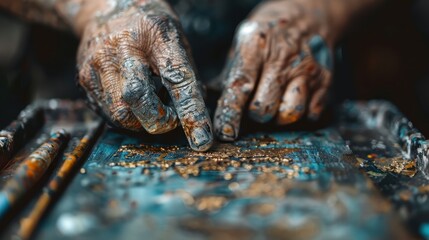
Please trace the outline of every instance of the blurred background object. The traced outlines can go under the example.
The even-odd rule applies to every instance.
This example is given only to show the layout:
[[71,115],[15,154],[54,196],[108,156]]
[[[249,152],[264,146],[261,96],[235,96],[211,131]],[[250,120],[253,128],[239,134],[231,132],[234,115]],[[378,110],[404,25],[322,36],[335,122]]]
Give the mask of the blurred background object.
[[40,25],[34,25],[26,23],[4,12],[0,12],[0,111],[2,116],[0,118],[0,127],[2,128],[15,118],[22,109],[31,102],[38,99],[57,98],[63,98],[76,99],[81,97],[74,81],[75,71],[75,57],[78,44],[78,40],[74,36],[69,33],[60,32]]
[[20,22],[4,14],[0,16],[0,110],[1,114],[0,121],[0,127],[4,127],[11,119],[15,118],[20,111],[30,100],[30,82],[28,78],[26,68],[28,69],[24,55],[26,47],[26,39],[28,30],[26,26]]
[[[344,51],[349,61],[351,70],[349,76],[355,89],[355,97],[361,99],[385,99],[393,102],[427,137],[429,133],[429,126],[428,122],[429,108],[429,2],[425,0],[412,1],[402,0],[389,1],[373,16],[366,20],[350,33],[344,41]],[[342,81],[347,79],[336,79]]]
[[[336,70],[331,102],[338,103],[346,99],[385,99],[393,102],[427,137],[429,133],[429,93],[429,20],[429,0],[390,0],[373,15],[364,20],[357,28],[351,30],[343,40],[337,52]],[[15,117],[26,104],[35,99],[57,97],[74,99],[82,96],[75,84],[75,54],[79,41],[69,33],[63,33],[38,25],[27,25],[3,12],[0,17],[0,109],[2,116],[0,120],[0,127],[2,127]],[[202,80],[206,82],[219,74],[223,66],[227,52],[231,44],[235,29],[260,0],[170,0],[180,17],[184,29],[192,46],[194,57]]]

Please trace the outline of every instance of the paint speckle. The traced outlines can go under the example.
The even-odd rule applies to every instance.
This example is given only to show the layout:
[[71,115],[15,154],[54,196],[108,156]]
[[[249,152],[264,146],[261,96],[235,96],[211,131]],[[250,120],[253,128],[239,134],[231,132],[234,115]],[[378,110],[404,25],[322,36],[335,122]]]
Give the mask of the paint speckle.
[[321,36],[317,35],[311,38],[308,43],[309,46],[313,57],[319,65],[329,70],[332,70],[333,66],[333,58],[329,48],[324,40]]

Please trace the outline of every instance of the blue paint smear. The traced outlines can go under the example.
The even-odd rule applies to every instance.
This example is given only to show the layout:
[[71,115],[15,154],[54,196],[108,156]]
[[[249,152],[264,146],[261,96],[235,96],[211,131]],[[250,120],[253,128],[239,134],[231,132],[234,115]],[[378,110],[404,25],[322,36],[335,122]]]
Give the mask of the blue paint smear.
[[3,192],[0,192],[0,218],[4,217],[10,208],[10,204],[9,200],[7,196],[8,195]]
[[321,36],[317,35],[311,38],[308,43],[309,46],[313,57],[320,65],[329,70],[332,70],[333,66],[333,61],[329,48],[326,43]]

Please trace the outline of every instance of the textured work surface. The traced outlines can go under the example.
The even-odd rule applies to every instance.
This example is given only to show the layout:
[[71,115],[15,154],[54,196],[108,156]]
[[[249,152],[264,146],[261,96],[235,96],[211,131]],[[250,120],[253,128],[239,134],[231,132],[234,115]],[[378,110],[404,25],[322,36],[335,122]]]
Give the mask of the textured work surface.
[[353,152],[357,161],[355,166],[365,172],[385,198],[392,203],[395,210],[406,223],[410,232],[429,240],[429,190],[428,169],[429,143],[396,108],[387,102],[379,101],[372,101],[367,103],[348,103],[343,106],[342,121],[337,127],[341,135]]
[[[427,149],[424,140],[393,107],[383,102],[371,102],[365,104],[347,103],[339,114],[341,120],[330,127],[308,132],[289,132],[261,133],[245,136],[233,144],[219,144],[207,153],[193,152],[173,135],[134,137],[106,129],[88,157],[59,199],[50,203],[50,210],[43,220],[37,221],[39,228],[35,235],[36,239],[55,239],[64,238],[95,239],[115,238],[122,239],[168,239],[235,238],[350,239],[371,239],[392,238],[403,239],[410,236],[401,221],[407,222],[412,233],[425,236],[427,230],[425,217],[428,182],[425,177]],[[37,192],[23,212],[15,211],[8,228],[2,235],[9,237],[22,231],[21,219],[27,216],[34,216],[34,201],[41,198]],[[13,165],[38,146],[37,141],[33,139],[10,163],[2,172],[3,182],[13,173]],[[69,128],[72,138],[81,139],[93,117],[73,120],[82,124],[80,132]],[[41,132],[60,126],[56,120],[46,123]],[[72,141],[66,152],[71,152],[76,145]],[[54,119],[64,119],[61,114]]]
[[292,233],[297,240],[312,237],[317,239],[381,237],[389,234],[392,218],[388,206],[370,186],[369,182],[350,164],[350,152],[336,133],[330,130],[324,130],[314,134],[300,133],[281,133],[268,136],[244,139],[232,145],[220,145],[210,153],[195,153],[184,147],[154,147],[150,144],[110,132],[106,133],[58,205],[48,219],[40,235],[41,239],[51,238],[85,236],[89,238],[98,237],[139,238],[143,235],[149,238],[178,238],[182,239],[203,237],[208,235],[216,237],[272,237],[281,238]]

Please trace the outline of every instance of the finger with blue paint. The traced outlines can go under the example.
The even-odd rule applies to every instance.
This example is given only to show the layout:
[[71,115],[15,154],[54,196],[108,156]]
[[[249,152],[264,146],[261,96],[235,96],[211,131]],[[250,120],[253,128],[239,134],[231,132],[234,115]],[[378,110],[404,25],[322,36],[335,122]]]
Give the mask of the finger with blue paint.
[[161,134],[172,130],[176,128],[178,124],[176,112],[169,106],[165,106],[156,94],[156,89],[151,79],[151,75],[149,66],[145,64],[136,56],[125,56],[120,67],[122,88],[121,88],[122,98],[128,105],[132,113],[147,132],[153,134]]
[[273,1],[262,3],[243,24],[239,26],[231,52],[233,53],[228,62],[222,75],[224,79],[224,89],[217,108],[214,121],[216,135],[220,140],[229,141],[235,140],[238,136],[241,118],[246,109],[250,117],[257,122],[266,123],[274,119],[281,125],[293,123],[301,119],[307,112],[311,112],[311,117],[321,113],[321,98],[313,98],[312,94],[318,92],[319,87],[325,88],[320,96],[325,96],[330,82],[330,74],[324,74],[325,78],[321,78],[321,72],[332,72],[333,62],[331,51],[332,43],[323,30],[320,23],[327,19],[320,19],[316,16],[305,15],[321,6],[315,1]]
[[163,85],[168,91],[178,118],[187,137],[190,146],[193,150],[200,151],[207,151],[212,145],[214,140],[212,123],[204,101],[201,86],[197,79],[197,74],[191,56],[189,45],[181,32],[179,27],[173,27],[178,24],[177,21],[167,20],[173,22],[168,22],[166,41],[156,43],[152,50],[155,59],[154,64],[157,72],[159,72]]
[[317,119],[321,114],[328,95],[334,64],[332,50],[342,34],[354,21],[364,13],[380,4],[384,0],[290,0],[286,1],[263,1],[239,27],[236,34],[230,57],[222,74],[224,88],[216,110],[214,121],[216,135],[220,140],[231,141],[237,139],[242,115],[247,109],[251,118],[257,122],[266,123],[276,118],[278,124],[290,124],[300,120],[305,116],[311,119]]
[[238,137],[242,115],[247,102],[256,84],[261,62],[259,47],[265,44],[264,35],[256,34],[259,26],[251,22],[245,22],[240,25],[237,31],[234,41],[234,45],[231,51],[226,66],[222,75],[224,80],[223,85],[224,89],[220,98],[217,103],[217,107],[214,118],[214,124],[216,136],[223,141],[233,141]]
[[[173,130],[181,123],[191,148],[197,151],[204,151],[209,149],[213,142],[212,125],[203,99],[202,93],[191,57],[188,43],[183,35],[179,19],[165,0],[142,1],[131,0],[124,4],[119,4],[113,9],[104,9],[105,5],[100,5],[100,14],[95,21],[89,21],[82,32],[82,41],[78,54],[79,83],[86,90],[91,107],[103,116],[114,126],[138,132],[145,131],[152,134],[160,134]],[[156,93],[162,85],[169,91],[172,102],[172,106],[163,103]]]

